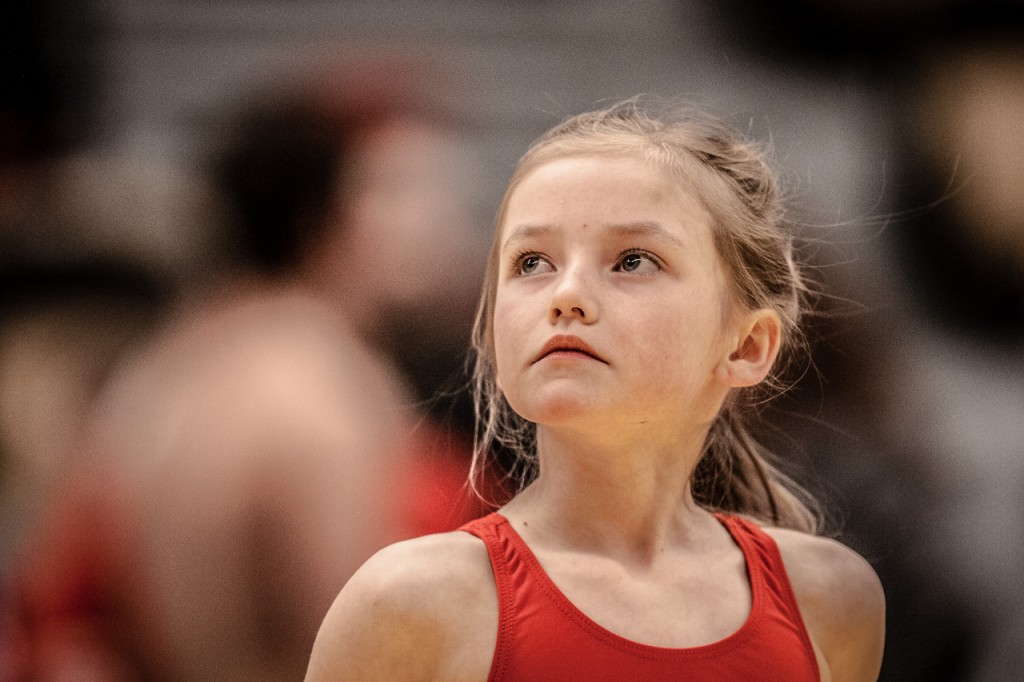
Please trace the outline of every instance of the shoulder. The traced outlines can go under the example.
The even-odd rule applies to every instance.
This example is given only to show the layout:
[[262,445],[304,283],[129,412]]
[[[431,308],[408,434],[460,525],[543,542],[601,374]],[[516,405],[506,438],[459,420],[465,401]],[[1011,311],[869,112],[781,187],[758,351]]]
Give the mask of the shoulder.
[[401,542],[382,549],[360,568],[341,591],[324,620],[314,645],[306,680],[351,679],[355,680],[486,679],[490,665],[498,626],[497,594],[486,548],[480,540],[464,532],[449,532]]
[[766,532],[776,541],[801,612],[813,641],[825,657],[833,682],[875,680],[878,676],[884,644],[885,600],[881,584],[874,570],[860,555],[837,541],[792,530],[765,528]]

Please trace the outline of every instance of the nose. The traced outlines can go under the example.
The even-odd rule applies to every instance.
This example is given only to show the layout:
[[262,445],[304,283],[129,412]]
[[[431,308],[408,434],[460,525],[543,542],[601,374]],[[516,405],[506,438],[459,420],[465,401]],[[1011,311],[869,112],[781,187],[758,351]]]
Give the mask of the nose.
[[575,319],[586,324],[592,324],[598,320],[599,311],[597,301],[587,278],[580,268],[573,268],[562,272],[553,292],[550,303],[548,317],[551,324]]

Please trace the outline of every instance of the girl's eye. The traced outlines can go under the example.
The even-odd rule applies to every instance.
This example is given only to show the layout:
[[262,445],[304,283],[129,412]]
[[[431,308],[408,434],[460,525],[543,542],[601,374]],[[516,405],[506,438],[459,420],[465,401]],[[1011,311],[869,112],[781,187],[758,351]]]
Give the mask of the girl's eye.
[[534,254],[526,254],[518,258],[516,269],[518,275],[531,275],[550,271],[552,268],[551,264],[541,256]]
[[623,272],[639,274],[648,274],[660,270],[660,266],[653,256],[643,251],[636,251],[632,252],[628,252],[622,256],[616,268]]

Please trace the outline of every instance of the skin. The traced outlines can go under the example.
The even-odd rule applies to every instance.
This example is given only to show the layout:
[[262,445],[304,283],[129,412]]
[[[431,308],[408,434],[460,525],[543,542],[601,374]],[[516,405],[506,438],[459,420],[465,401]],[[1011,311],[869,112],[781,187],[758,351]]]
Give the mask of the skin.
[[[392,120],[366,133],[351,150],[353,171],[339,179],[338,200],[328,221],[339,229],[329,230],[325,238],[309,255],[310,271],[320,284],[343,305],[346,315],[364,337],[378,343],[396,309],[431,307],[436,311],[429,318],[442,334],[471,314],[473,293],[481,273],[477,267],[445,268],[437,265],[452,257],[475,262],[477,242],[466,189],[472,187],[473,159],[455,135],[429,122],[401,118]],[[427,323],[417,318],[416,325]]]
[[[392,377],[328,305],[298,287],[241,291],[179,319],[103,393],[90,426],[103,513],[124,522],[125,562],[103,567],[131,610],[125,621],[159,676],[180,680],[282,680],[300,676],[308,660],[309,643],[346,577],[383,545],[399,537],[399,519],[386,508],[399,468],[409,464],[397,456],[403,431],[398,388]],[[79,516],[81,537],[90,537],[97,511]]]
[[[679,189],[669,176],[635,158],[573,157],[546,162],[529,174],[512,194],[500,235],[500,262],[493,324],[498,383],[514,410],[537,424],[541,476],[501,510],[533,550],[547,573],[574,604],[601,626],[637,642],[665,647],[691,647],[718,641],[739,629],[749,614],[751,597],[742,555],[722,526],[691,499],[688,483],[710,424],[731,390],[761,382],[778,353],[780,324],[773,311],[743,311],[731,301],[725,268],[714,249],[709,216],[697,198]],[[342,591],[321,627],[306,679],[486,680],[497,634],[497,597],[486,551],[479,539],[455,532],[393,545],[370,560]],[[825,680],[876,680],[882,649],[884,602],[878,579],[861,557],[832,541],[786,530],[769,529],[779,544]],[[553,336],[561,352],[544,354]]]

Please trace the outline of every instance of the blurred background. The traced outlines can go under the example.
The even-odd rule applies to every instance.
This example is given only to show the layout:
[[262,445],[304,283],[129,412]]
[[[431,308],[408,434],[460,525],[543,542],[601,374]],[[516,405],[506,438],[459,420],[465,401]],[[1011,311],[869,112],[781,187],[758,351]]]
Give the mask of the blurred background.
[[0,17],[0,680],[294,679],[301,675],[317,623],[352,568],[389,539],[453,527],[478,511],[462,487],[472,423],[461,371],[494,212],[516,160],[533,138],[567,115],[640,93],[685,99],[772,144],[819,297],[812,364],[771,414],[777,449],[830,509],[831,530],[872,562],[886,587],[889,613],[884,680],[1015,680],[1024,665],[1024,196],[1024,33],[1012,0],[673,0],[371,1],[9,0]]

